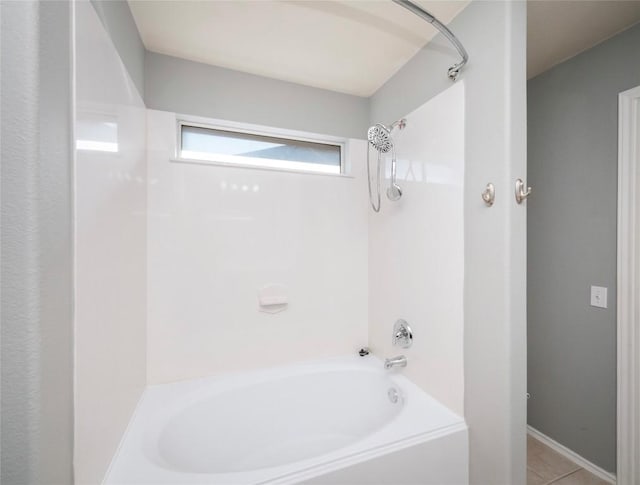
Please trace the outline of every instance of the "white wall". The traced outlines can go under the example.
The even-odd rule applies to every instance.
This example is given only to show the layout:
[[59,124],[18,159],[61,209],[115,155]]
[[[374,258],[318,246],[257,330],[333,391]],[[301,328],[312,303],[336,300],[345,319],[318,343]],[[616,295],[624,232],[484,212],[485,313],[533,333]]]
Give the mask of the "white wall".
[[[364,173],[364,141],[350,140],[348,146],[354,177],[301,174],[218,166],[170,162],[175,155],[176,115],[168,112],[148,111],[148,173],[149,179],[148,218],[148,377],[150,384],[355,352],[367,343],[367,191]],[[290,307],[282,313],[268,314],[257,311],[258,288],[271,283],[287,285]]]
[[[408,367],[402,372],[427,392],[463,416],[463,288],[464,276],[463,199],[464,165],[464,84],[459,82],[408,115],[406,129],[394,133],[398,159],[398,182],[403,190],[403,198],[397,202],[391,202],[383,196],[382,207],[379,213],[370,212],[369,269],[370,278],[369,285],[370,345],[376,354],[388,357],[403,354],[408,357]],[[403,318],[410,324],[414,334],[413,346],[406,350],[391,345],[392,326],[398,318]],[[387,175],[391,163],[387,159]],[[390,182],[385,177],[384,187]]]
[[[76,210],[76,294],[75,317],[76,386],[75,391],[75,483],[96,483],[101,481],[145,384],[146,376],[146,210],[145,106],[91,4],[87,2],[76,2],[76,142],[86,148],[76,150]],[[96,142],[106,143],[114,152],[99,151]]]
[[[465,77],[466,97],[465,248],[465,415],[470,428],[470,467],[472,484],[518,484],[526,482],[526,219],[527,202],[519,206],[514,199],[514,184],[517,177],[526,181],[526,2],[477,2],[470,5],[469,13],[475,15],[475,19],[465,18],[474,32],[468,47],[474,63]],[[496,202],[492,208],[486,208],[480,195],[488,181],[496,185]]]

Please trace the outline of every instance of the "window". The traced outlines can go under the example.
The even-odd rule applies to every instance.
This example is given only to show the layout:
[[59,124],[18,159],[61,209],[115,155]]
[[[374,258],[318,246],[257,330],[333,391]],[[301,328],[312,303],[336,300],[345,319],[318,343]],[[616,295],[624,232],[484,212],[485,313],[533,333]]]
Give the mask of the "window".
[[185,123],[179,123],[180,148],[178,158],[190,160],[199,160],[249,166],[338,174],[342,173],[343,146],[338,143],[330,143],[294,139],[192,125]]

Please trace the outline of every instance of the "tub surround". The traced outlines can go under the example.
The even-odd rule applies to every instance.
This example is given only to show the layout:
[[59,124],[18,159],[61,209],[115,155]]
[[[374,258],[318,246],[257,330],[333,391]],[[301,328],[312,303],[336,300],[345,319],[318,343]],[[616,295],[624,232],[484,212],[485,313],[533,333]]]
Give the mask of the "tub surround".
[[[393,132],[398,160],[397,176],[404,193],[400,201],[392,202],[383,196],[380,213],[369,212],[369,344],[374,353],[388,357],[403,353],[409,360],[403,373],[424,390],[458,413],[463,414],[464,379],[463,372],[463,311],[464,249],[463,185],[464,181],[464,83],[460,81],[406,116],[407,124],[404,130]],[[406,350],[392,345],[391,339],[393,323],[399,318],[406,319],[414,333],[413,345]],[[390,163],[387,159],[385,187],[389,185]]]
[[[367,343],[367,297],[368,275],[367,242],[367,197],[364,161],[365,141],[346,140],[347,163],[350,167],[350,177],[298,173],[175,162],[177,114],[149,109],[148,114],[148,319],[148,382],[152,384],[275,365],[313,358],[353,354]],[[262,313],[257,305],[259,290],[270,283],[287,286],[287,309],[277,314]],[[198,119],[203,124],[212,120]]]
[[145,106],[92,6],[87,2],[75,2],[76,80],[75,140],[76,144],[75,179],[75,444],[75,484],[95,484],[101,481],[146,383],[146,221]]

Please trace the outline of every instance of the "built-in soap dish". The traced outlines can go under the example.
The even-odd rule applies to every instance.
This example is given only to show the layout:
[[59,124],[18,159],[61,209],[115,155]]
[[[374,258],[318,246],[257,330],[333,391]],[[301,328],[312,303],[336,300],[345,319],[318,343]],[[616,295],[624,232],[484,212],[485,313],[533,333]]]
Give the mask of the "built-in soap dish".
[[259,311],[272,314],[284,311],[288,306],[288,289],[283,285],[273,284],[271,285],[267,285],[261,288],[258,292],[258,307]]

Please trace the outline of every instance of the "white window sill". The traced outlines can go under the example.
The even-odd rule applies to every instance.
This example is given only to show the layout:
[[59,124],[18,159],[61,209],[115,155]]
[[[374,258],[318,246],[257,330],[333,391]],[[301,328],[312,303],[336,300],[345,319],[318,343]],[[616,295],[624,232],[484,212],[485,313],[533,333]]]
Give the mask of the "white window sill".
[[257,170],[277,172],[306,175],[335,177],[340,178],[354,179],[355,178],[352,174],[322,172],[318,171],[290,169],[246,164],[217,161],[195,159],[177,158],[169,158],[170,162],[175,163],[179,163],[203,165]]

